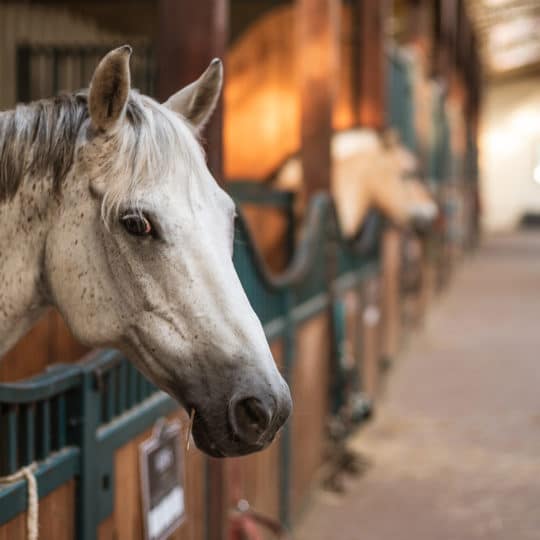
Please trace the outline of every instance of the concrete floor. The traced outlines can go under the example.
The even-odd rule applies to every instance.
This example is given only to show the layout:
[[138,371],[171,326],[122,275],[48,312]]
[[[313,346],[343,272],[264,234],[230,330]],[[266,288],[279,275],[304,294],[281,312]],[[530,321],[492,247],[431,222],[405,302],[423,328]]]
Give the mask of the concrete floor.
[[482,248],[461,266],[448,289],[432,306],[425,328],[415,336],[390,373],[375,419],[355,436],[351,445],[370,461],[371,465],[362,476],[348,479],[346,495],[340,496],[317,492],[296,529],[295,540],[540,540],[540,233],[527,232],[484,240]]

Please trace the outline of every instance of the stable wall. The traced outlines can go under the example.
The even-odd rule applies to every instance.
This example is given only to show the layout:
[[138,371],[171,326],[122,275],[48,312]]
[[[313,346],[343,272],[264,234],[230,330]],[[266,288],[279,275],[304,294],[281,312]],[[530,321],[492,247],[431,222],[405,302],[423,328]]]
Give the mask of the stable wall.
[[17,101],[16,60],[16,52],[18,44],[62,45],[93,44],[120,42],[124,39],[120,34],[106,31],[96,25],[92,19],[80,17],[65,7],[52,7],[11,2],[6,4],[0,4],[0,110],[12,108]]
[[526,212],[540,213],[540,184],[533,181],[533,168],[540,160],[540,75],[506,82],[493,83],[487,87],[482,117],[480,146],[483,224],[486,231],[502,231],[514,228]]

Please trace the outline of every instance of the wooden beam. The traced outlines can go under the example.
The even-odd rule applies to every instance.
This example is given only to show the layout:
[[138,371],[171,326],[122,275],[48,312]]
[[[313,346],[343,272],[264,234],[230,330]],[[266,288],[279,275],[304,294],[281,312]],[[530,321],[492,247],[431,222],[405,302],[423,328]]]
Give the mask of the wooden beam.
[[444,46],[442,16],[443,9],[442,0],[434,0],[432,10],[432,46],[430,72],[430,77],[438,78],[441,74],[443,70],[443,52]]
[[329,190],[330,184],[331,166],[330,145],[332,133],[332,111],[336,92],[338,59],[338,45],[340,4],[339,0],[296,0],[296,13],[298,24],[299,51],[298,62],[301,102],[301,153],[305,191],[307,196],[322,190]]
[[464,53],[464,49],[466,45],[467,37],[467,17],[465,9],[464,0],[458,0],[456,8],[456,25],[454,33],[455,41],[454,51],[455,57],[454,61],[457,69],[461,72],[463,68],[466,58]]
[[442,74],[449,82],[452,78],[456,60],[457,38],[458,14],[458,0],[442,0],[442,4],[441,15],[442,19],[441,23],[442,29]]
[[423,0],[407,0],[406,4],[405,33],[406,41],[409,43],[415,43],[424,37],[425,14],[426,2]]
[[[159,0],[158,9],[159,31],[157,53],[157,93],[159,98],[163,100],[180,88],[198,78],[215,56],[225,59],[226,47],[228,36],[228,0],[223,0]],[[221,182],[223,177],[222,164],[222,113],[220,104],[205,132],[205,138],[207,142],[209,167],[217,181]]]
[[357,12],[357,19],[359,26],[360,41],[359,60],[360,64],[359,71],[358,122],[361,126],[379,129],[385,126],[386,95],[385,86],[385,78],[386,66],[384,48],[384,23],[387,11],[387,4],[386,0],[377,1],[355,0],[355,8]]

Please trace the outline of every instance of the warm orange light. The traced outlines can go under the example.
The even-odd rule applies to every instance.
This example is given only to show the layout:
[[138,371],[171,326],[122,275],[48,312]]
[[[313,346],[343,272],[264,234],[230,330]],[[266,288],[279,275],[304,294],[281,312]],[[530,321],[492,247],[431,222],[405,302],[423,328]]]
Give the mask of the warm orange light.
[[263,179],[276,170],[285,158],[296,151],[299,146],[300,135],[299,130],[299,108],[298,97],[293,89],[274,87],[269,84],[243,99],[241,106],[235,106],[226,99],[226,109],[224,130],[225,140],[225,171],[229,178]]
[[[228,178],[243,178],[260,180],[275,172],[288,156],[299,151],[301,112],[299,79],[327,77],[329,72],[334,71],[335,95],[336,100],[333,113],[333,129],[344,129],[354,126],[354,117],[350,63],[352,51],[350,42],[341,42],[339,70],[329,44],[330,37],[327,31],[322,32],[301,47],[298,37],[296,11],[293,6],[284,6],[270,11],[249,28],[234,45],[228,53],[225,93],[224,137],[224,159],[225,173]],[[350,26],[350,13],[345,9],[342,24]]]
[[273,10],[249,28],[229,52],[227,60],[227,75],[225,92],[224,141],[224,158],[225,174],[229,178],[263,179],[276,170],[286,157],[297,151],[300,145],[300,117],[296,51],[295,46],[294,11],[289,6]]

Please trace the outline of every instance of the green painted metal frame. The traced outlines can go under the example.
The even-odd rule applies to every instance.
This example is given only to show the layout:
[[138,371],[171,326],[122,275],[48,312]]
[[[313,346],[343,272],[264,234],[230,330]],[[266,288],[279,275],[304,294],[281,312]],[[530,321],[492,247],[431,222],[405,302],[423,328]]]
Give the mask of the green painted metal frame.
[[[3,462],[4,470],[0,471],[1,475],[10,473],[37,460],[39,464],[36,473],[39,497],[43,497],[79,473],[80,449],[74,442],[74,432],[79,419],[77,405],[77,390],[80,384],[80,369],[76,366],[58,365],[42,374],[25,381],[8,384],[0,384],[0,455],[8,456]],[[5,523],[27,508],[25,481],[21,481],[10,485],[0,485],[0,523]]]
[[[117,449],[151,427],[157,419],[179,409],[178,404],[164,393],[154,388],[142,375],[135,371],[124,357],[115,351],[104,351],[92,355],[77,364],[56,366],[47,372],[26,381],[0,385],[0,407],[9,407],[7,415],[17,414],[11,408],[50,401],[69,394],[69,405],[59,409],[56,421],[69,427],[61,448],[56,449],[50,442],[46,443],[44,454],[40,459],[36,473],[39,497],[42,498],[73,478],[77,478],[77,538],[83,540],[96,538],[98,524],[112,514],[114,507],[114,454]],[[13,484],[0,486],[0,526],[27,509],[25,480]],[[9,444],[16,446],[21,434],[16,431],[14,422],[7,424]],[[116,380],[110,387],[103,381],[113,377],[116,372],[124,374],[124,382]],[[33,459],[14,464],[14,468],[29,464]],[[48,420],[49,429],[58,431],[58,426]],[[42,430],[43,438],[50,439],[51,435],[48,430]],[[35,431],[29,434],[33,440],[38,438]],[[134,394],[128,400],[128,393]],[[131,389],[125,388],[130,383]]]
[[389,97],[388,104],[387,119],[388,123],[399,131],[403,143],[413,152],[417,150],[417,145],[414,121],[414,102],[412,94],[413,91],[410,72],[411,67],[407,59],[397,46],[392,46],[388,52],[387,57],[387,68],[388,72],[387,83],[388,84],[387,93]]
[[[77,522],[78,538],[85,540],[96,538],[97,526],[114,512],[114,468],[115,452],[132,439],[151,428],[159,417],[165,416],[179,409],[179,405],[171,398],[154,387],[117,352],[108,351],[83,367],[83,393],[82,416],[84,420],[81,436],[81,472],[78,488],[78,501]],[[111,406],[111,395],[115,397],[117,384],[109,386],[103,382],[108,379],[110,384],[113,379],[122,389],[121,381],[115,380],[113,374],[120,370],[125,377],[124,382],[132,387],[131,392],[135,393],[128,408]],[[124,394],[124,403],[128,404],[127,395],[129,390],[125,387]]]

